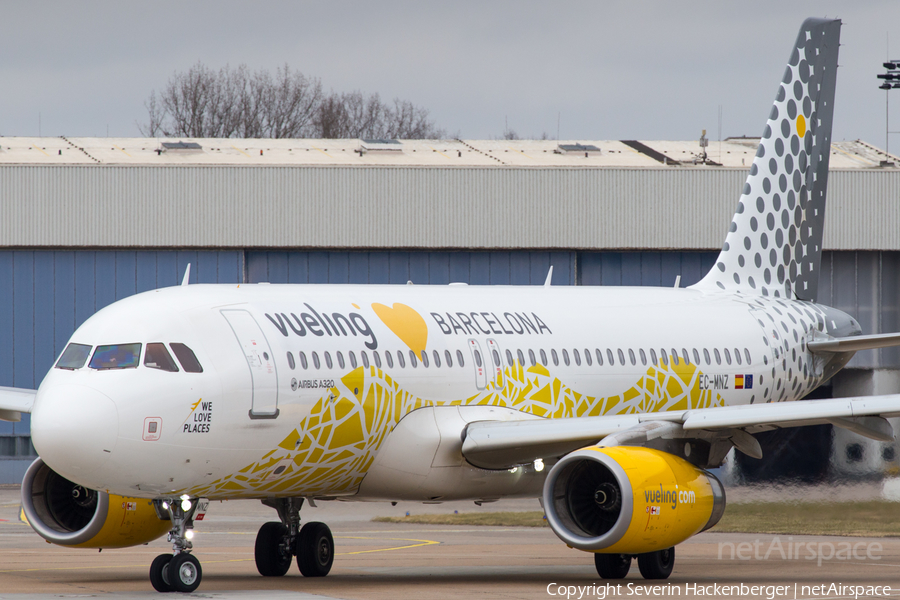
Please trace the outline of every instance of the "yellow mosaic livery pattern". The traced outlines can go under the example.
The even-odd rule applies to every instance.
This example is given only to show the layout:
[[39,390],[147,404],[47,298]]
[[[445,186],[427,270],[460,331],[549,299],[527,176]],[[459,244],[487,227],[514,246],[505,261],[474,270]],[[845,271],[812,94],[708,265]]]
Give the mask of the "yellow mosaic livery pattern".
[[486,405],[506,407],[542,417],[553,418],[629,414],[721,406],[724,400],[712,391],[699,389],[697,378],[701,373],[697,367],[683,363],[679,365],[649,367],[636,384],[621,394],[602,398],[580,394],[565,385],[542,365],[525,368],[518,364],[505,370],[502,379],[476,395],[464,400],[441,402],[419,398],[403,390],[389,375],[374,367],[354,369],[315,404],[309,416],[271,451],[234,474],[202,487],[189,490],[190,495],[205,497],[251,497],[263,495],[338,495],[355,493],[383,441],[405,415],[421,407],[448,405]]

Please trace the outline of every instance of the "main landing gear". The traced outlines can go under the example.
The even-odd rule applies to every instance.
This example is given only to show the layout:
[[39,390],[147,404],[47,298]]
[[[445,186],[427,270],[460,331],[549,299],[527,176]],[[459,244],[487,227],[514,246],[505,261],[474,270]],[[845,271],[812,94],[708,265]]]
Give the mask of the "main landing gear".
[[198,559],[192,555],[193,519],[199,504],[198,500],[185,497],[181,499],[154,500],[157,512],[162,516],[167,515],[173,524],[166,540],[173,544],[173,554],[163,554],[156,557],[150,566],[150,582],[157,592],[175,592],[190,593],[196,590],[202,580],[202,570]]
[[[675,547],[637,555],[639,571],[645,579],[667,579],[673,570],[675,555]],[[625,554],[606,554],[594,553],[595,566],[600,577],[604,579],[621,579],[626,577],[631,566],[632,556]]]
[[266,505],[275,509],[281,522],[267,522],[259,529],[255,545],[255,563],[260,574],[268,577],[285,575],[289,570],[293,556],[296,556],[297,564],[302,575],[309,577],[322,577],[328,574],[332,566],[334,557],[334,542],[330,529],[324,523],[312,522],[300,526],[299,511],[303,503],[303,498],[270,498],[262,501]]

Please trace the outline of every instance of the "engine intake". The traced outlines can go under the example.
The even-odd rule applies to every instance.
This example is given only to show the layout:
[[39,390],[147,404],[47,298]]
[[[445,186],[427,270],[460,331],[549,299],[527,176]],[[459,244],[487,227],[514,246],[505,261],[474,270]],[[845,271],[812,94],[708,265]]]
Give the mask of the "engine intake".
[[632,554],[639,554],[668,548],[716,524],[724,513],[725,503],[724,489],[716,477],[678,457],[658,450],[639,447],[588,447],[566,455],[551,470],[546,479],[543,492],[544,508],[551,528],[568,545],[586,551]]
[[34,461],[25,474],[22,485],[22,506],[29,524],[37,533],[50,542],[65,546],[99,548],[118,548],[142,544],[154,540],[167,532],[171,525],[168,521],[160,520],[150,500],[117,496],[86,488],[66,479],[54,471],[39,458]]

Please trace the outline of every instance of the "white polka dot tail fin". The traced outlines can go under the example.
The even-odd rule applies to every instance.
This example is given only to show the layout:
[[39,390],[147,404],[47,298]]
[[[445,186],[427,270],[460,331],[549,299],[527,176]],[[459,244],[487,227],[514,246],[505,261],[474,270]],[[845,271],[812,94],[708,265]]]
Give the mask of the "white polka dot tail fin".
[[732,222],[716,264],[697,287],[727,290],[815,301],[817,293],[825,215],[826,194],[841,21],[809,18],[803,23],[793,48]]

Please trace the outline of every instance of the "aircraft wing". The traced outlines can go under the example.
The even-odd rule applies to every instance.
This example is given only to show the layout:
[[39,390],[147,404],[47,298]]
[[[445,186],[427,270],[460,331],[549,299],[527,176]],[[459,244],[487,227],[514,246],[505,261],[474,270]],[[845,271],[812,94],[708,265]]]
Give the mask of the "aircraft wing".
[[36,391],[27,389],[8,387],[0,387],[0,420],[17,422],[21,420],[21,413],[30,413],[34,402]]
[[758,443],[748,434],[771,429],[829,423],[877,440],[888,441],[893,439],[893,430],[885,418],[900,416],[900,394],[761,404],[627,415],[497,422],[483,421],[469,423],[464,432],[462,453],[472,465],[490,469],[500,469],[530,462],[536,459],[560,456],[613,435],[621,440],[634,441],[647,441],[664,435],[682,438],[701,437],[704,433],[727,432],[737,448],[752,455],[759,451]]

